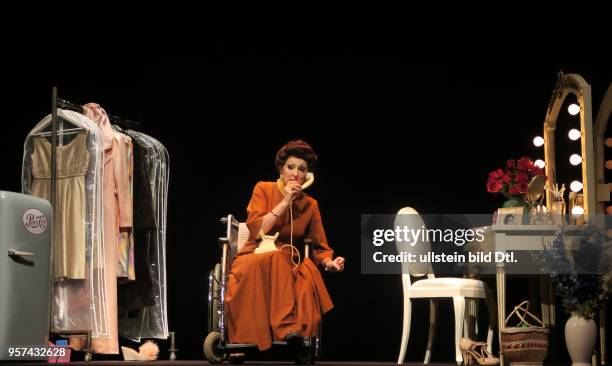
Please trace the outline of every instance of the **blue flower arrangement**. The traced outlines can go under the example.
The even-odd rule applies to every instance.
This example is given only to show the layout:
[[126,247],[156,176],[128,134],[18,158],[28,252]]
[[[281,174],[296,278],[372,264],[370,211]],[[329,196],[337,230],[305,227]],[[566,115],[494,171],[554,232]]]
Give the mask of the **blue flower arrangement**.
[[552,243],[547,244],[543,242],[544,251],[533,252],[532,256],[541,266],[542,272],[549,274],[554,285],[557,295],[561,297],[563,309],[568,313],[575,312],[588,319],[593,318],[597,310],[604,305],[611,291],[612,285],[612,277],[608,272],[609,264],[605,252],[606,235],[592,225],[588,225],[580,236],[580,242],[576,251],[570,251],[565,244],[565,234],[563,230],[558,231]]

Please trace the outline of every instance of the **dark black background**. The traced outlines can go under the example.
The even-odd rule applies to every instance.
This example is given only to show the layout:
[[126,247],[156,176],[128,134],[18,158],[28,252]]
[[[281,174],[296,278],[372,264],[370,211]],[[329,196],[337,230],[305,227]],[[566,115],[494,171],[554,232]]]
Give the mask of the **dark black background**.
[[[525,55],[467,55],[460,52],[425,60],[412,53],[409,44],[384,45],[332,40],[291,44],[210,42],[201,45],[198,56],[167,53],[118,53],[98,59],[92,48],[89,58],[83,56],[84,51],[62,52],[53,60],[10,65],[2,72],[6,76],[0,156],[4,159],[0,189],[19,192],[23,142],[29,130],[51,110],[51,86],[58,86],[61,97],[76,103],[99,102],[109,113],[142,122],[142,131],[160,140],[170,152],[171,164],[167,236],[167,261],[169,326],[176,334],[180,359],[202,359],[201,345],[206,334],[206,297],[208,272],[220,256],[216,240],[223,232],[217,218],[232,212],[243,220],[253,185],[260,180],[274,180],[278,176],[273,163],[276,150],[290,139],[301,138],[311,143],[320,157],[315,183],[308,192],[319,201],[330,245],[347,260],[345,273],[324,275],[336,307],[324,320],[324,360],[395,360],[399,349],[402,315],[402,293],[400,276],[360,274],[359,215],[365,213],[392,213],[407,205],[423,212],[456,213],[491,213],[502,204],[502,198],[486,192],[485,185],[488,172],[503,165],[507,159],[525,155],[543,159],[543,150],[532,145],[533,136],[542,134],[544,116],[559,70],[578,73],[592,85],[594,115],[612,76],[609,59],[579,62]],[[453,316],[451,303],[442,301],[434,361],[452,361]],[[407,360],[422,360],[425,348],[427,315],[425,301],[416,303]],[[527,297],[524,280],[509,281],[509,307]],[[566,357],[562,346],[558,359]]]

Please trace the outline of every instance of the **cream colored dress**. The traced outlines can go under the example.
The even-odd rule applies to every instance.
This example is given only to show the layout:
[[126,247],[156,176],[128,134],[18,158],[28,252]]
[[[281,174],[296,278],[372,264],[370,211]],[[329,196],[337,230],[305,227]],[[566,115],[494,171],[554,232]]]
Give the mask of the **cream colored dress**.
[[[57,169],[56,202],[54,221],[54,279],[84,279],[86,267],[86,195],[85,176],[89,162],[89,155],[86,148],[86,142],[87,132],[80,132],[69,143],[57,147]],[[31,194],[49,200],[51,189],[51,144],[45,137],[37,136],[34,139],[34,150],[31,157],[33,178]]]

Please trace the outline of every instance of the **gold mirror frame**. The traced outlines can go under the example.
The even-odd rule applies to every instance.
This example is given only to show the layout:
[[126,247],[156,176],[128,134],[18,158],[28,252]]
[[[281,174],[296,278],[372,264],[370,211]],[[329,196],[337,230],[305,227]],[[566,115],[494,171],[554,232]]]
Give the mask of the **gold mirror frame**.
[[[555,139],[555,131],[559,112],[566,98],[570,93],[576,96],[580,109],[581,154],[582,158],[582,176],[584,204],[584,215],[597,212],[596,205],[595,157],[593,143],[593,130],[591,88],[584,78],[577,74],[564,74],[560,71],[557,83],[552,95],[544,122],[545,172],[548,178],[547,186],[550,190],[556,182]],[[552,207],[553,198],[551,192],[547,189],[546,196],[547,207]]]

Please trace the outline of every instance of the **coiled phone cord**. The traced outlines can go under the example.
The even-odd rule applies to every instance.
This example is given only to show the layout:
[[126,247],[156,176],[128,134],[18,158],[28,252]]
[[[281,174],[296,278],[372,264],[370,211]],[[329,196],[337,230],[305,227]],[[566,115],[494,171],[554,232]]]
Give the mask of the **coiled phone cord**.
[[[286,244],[281,246],[281,251],[284,247],[288,246],[291,247],[291,260],[295,267],[294,270],[297,268],[301,261],[301,258],[299,250],[293,245],[293,213],[292,211],[293,199],[290,203],[289,207],[290,213],[290,244]],[[297,254],[297,258],[298,256],[297,264],[294,258],[293,251],[294,253],[294,250]]]

